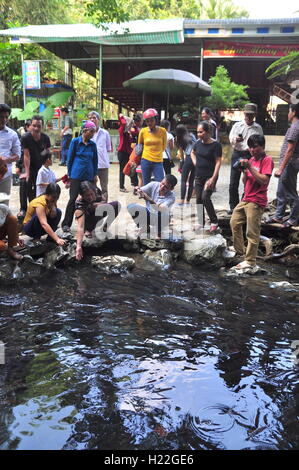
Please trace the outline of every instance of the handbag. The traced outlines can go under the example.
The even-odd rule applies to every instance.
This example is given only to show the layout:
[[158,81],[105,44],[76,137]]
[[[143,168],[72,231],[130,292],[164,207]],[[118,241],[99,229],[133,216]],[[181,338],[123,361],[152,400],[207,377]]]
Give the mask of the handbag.
[[137,144],[133,149],[130,155],[129,160],[125,166],[123,170],[123,174],[131,177],[133,172],[133,176],[137,167],[140,163],[141,161],[143,148],[143,144]]

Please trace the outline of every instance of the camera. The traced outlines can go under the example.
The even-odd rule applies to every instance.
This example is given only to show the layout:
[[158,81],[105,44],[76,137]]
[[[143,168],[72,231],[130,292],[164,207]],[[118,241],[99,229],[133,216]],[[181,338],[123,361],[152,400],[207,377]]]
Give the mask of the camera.
[[238,170],[242,171],[244,169],[241,164],[241,160],[240,162],[241,159],[239,159],[233,164],[233,168],[236,170]]

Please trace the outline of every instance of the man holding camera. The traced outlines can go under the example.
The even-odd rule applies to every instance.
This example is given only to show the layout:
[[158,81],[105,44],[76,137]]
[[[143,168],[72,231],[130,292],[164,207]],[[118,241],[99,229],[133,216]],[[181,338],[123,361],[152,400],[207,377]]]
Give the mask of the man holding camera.
[[[243,172],[244,194],[242,200],[235,208],[232,215],[230,223],[233,237],[233,244],[237,255],[241,256],[245,256],[245,261],[238,264],[235,268],[238,269],[251,268],[256,266],[256,260],[260,234],[261,217],[267,204],[267,192],[270,179],[274,167],[274,163],[271,157],[265,154],[265,140],[264,136],[256,134],[248,138],[247,144],[251,155],[250,159],[243,158],[239,160],[239,168],[235,171]],[[243,231],[243,224],[247,224],[246,232],[247,246],[245,250]]]
[[247,103],[244,108],[244,120],[235,123],[233,126],[229,135],[229,139],[233,149],[231,161],[231,169],[229,189],[229,203],[230,207],[229,214],[231,214],[239,202],[239,189],[240,171],[235,169],[234,165],[240,158],[245,159],[250,159],[251,157],[247,143],[249,137],[255,134],[263,135],[263,131],[261,126],[254,121],[257,113],[257,105],[253,103]]

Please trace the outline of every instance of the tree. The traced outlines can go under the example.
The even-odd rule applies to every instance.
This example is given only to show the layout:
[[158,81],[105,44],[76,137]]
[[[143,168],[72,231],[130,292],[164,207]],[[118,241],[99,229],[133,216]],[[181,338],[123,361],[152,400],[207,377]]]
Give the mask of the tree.
[[69,21],[68,12],[68,0],[21,0],[0,0],[0,9],[1,13],[0,22],[1,29],[13,26],[24,26],[30,24],[48,24],[61,23],[62,17],[67,22]]
[[235,5],[232,0],[203,0],[203,6],[202,10],[203,14],[203,18],[214,19],[237,18],[246,17],[250,16],[248,12],[240,7]]
[[227,69],[223,66],[217,66],[216,72],[214,76],[210,77],[209,82],[212,89],[212,93],[210,97],[204,99],[204,104],[214,109],[231,109],[242,108],[249,99],[246,90],[249,87],[246,85],[237,84],[231,81]]
[[292,71],[299,70],[299,52],[291,52],[291,53],[279,59],[274,62],[266,69],[266,73],[269,79],[272,79],[281,76],[287,77]]
[[103,23],[113,21],[119,23],[125,21],[140,19],[155,19],[178,18],[192,18],[196,19],[209,18],[229,18],[248,17],[248,12],[240,7],[236,6],[233,0],[137,0],[100,0],[82,0],[87,8],[87,15],[96,25],[103,25]]

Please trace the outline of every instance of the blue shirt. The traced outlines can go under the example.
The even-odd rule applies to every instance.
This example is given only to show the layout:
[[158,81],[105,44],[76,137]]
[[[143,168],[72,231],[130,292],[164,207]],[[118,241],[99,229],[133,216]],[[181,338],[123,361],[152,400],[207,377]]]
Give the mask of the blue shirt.
[[92,181],[97,174],[98,162],[97,148],[95,143],[91,140],[84,144],[81,135],[80,137],[74,138],[71,142],[68,153],[67,162],[68,173],[69,177],[73,179],[77,179],[81,181],[86,181],[84,180]]
[[[17,133],[13,130],[6,126],[0,130],[0,156],[8,158],[12,156],[12,155],[16,155],[20,158],[21,152],[21,148],[19,139]],[[8,163],[7,166],[8,170],[3,179],[7,178],[7,177],[11,176],[12,172],[12,163]]]

